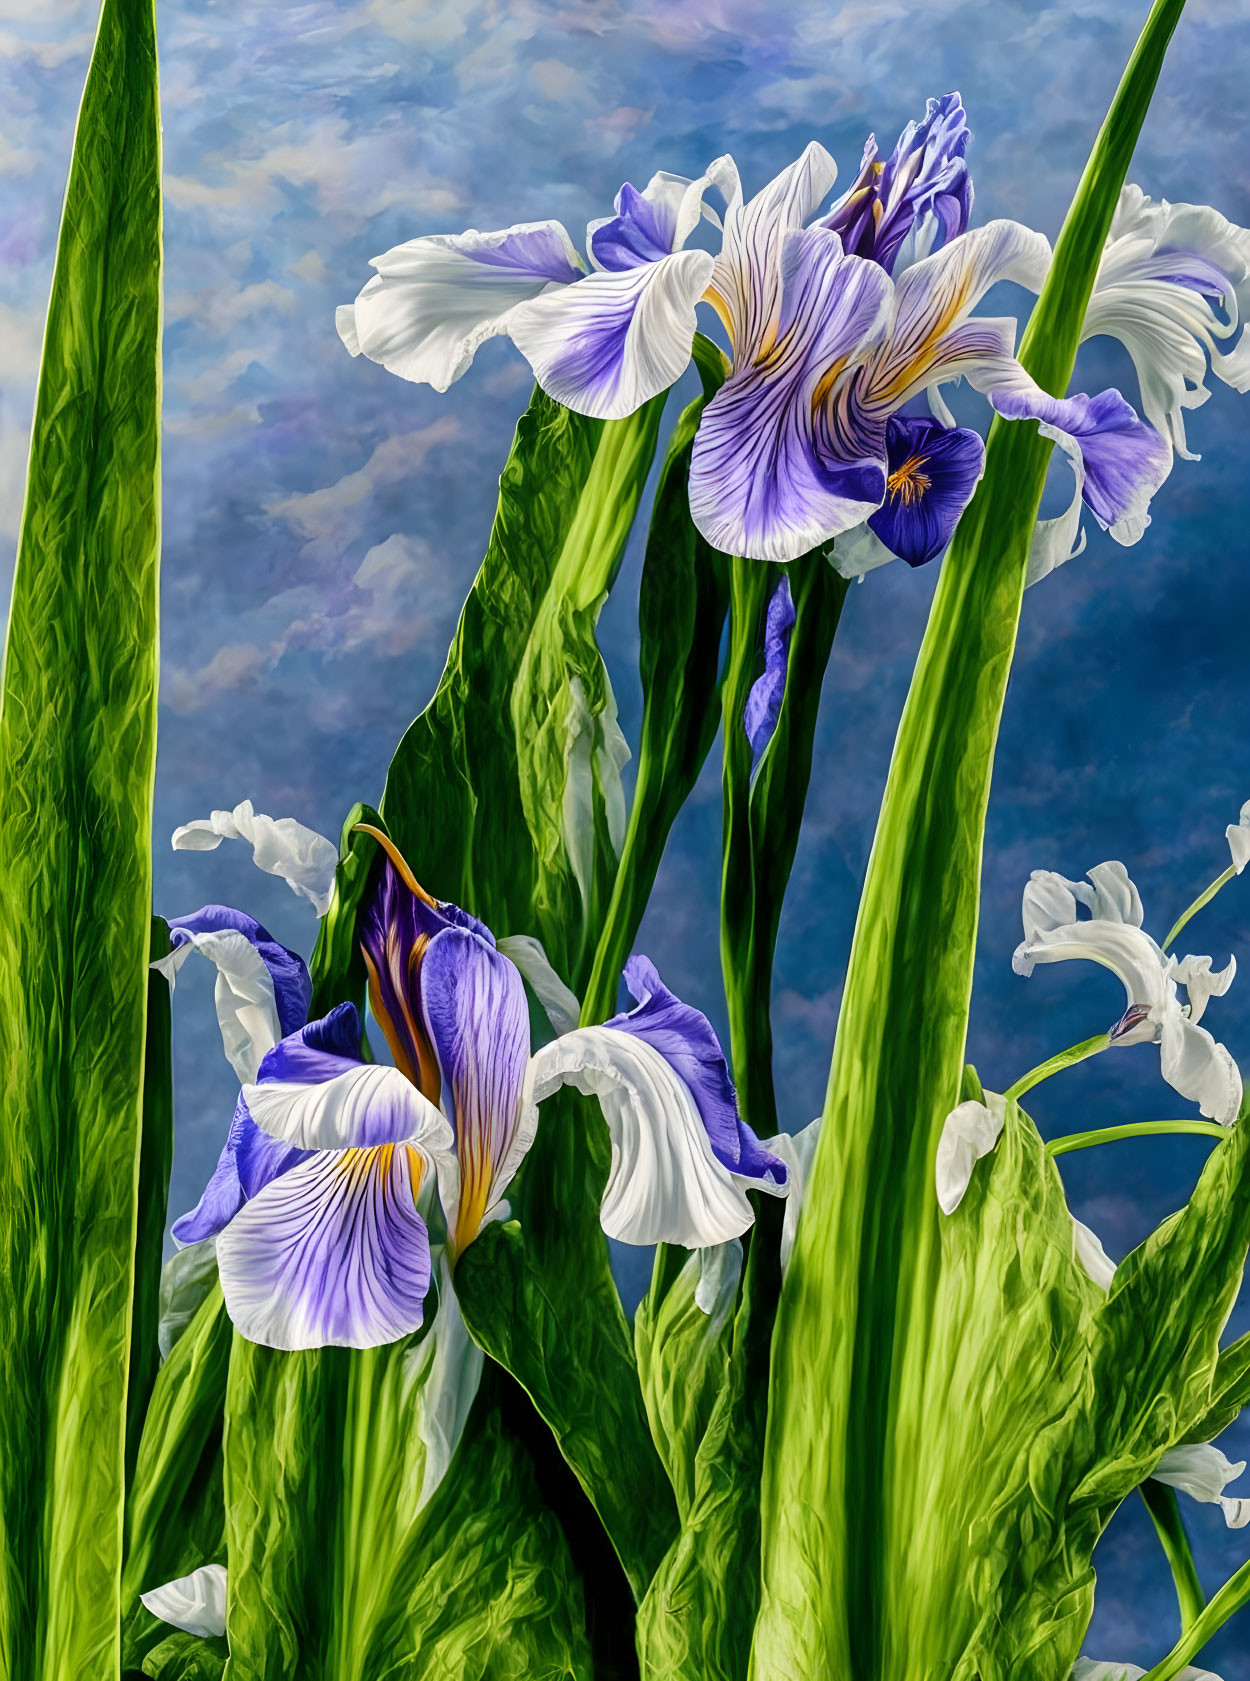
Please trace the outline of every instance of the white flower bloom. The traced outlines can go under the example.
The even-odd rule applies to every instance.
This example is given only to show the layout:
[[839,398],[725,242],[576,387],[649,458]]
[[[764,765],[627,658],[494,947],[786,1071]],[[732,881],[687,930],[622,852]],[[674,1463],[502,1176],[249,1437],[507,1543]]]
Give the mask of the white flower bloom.
[[797,1236],[797,1228],[805,1197],[806,1185],[819,1141],[823,1116],[818,1116],[795,1134],[780,1134],[764,1142],[764,1147],[782,1161],[788,1169],[790,1188],[784,1213],[780,1252],[780,1263],[784,1274],[788,1266]]
[[331,900],[339,851],[328,839],[290,818],[276,819],[254,812],[251,802],[245,799],[231,811],[214,810],[208,819],[193,820],[173,831],[172,845],[175,850],[215,850],[223,839],[240,839],[252,844],[256,866],[285,880],[294,892],[312,902],[319,916],[324,916]]
[[1180,1490],[1200,1502],[1221,1505],[1227,1527],[1238,1530],[1250,1523],[1250,1497],[1225,1496],[1223,1489],[1246,1470],[1246,1462],[1232,1462],[1213,1443],[1180,1445],[1165,1452],[1152,1474],[1155,1480]]
[[[1084,957],[1115,972],[1125,986],[1128,1007],[1110,1031],[1112,1044],[1159,1043],[1163,1076],[1182,1097],[1198,1104],[1203,1114],[1226,1126],[1235,1121],[1242,1098],[1242,1079],[1229,1052],[1198,1024],[1208,998],[1226,991],[1235,973],[1235,963],[1213,975],[1210,958],[1187,956],[1182,962],[1164,952],[1142,928],[1143,912],[1139,895],[1121,862],[1106,862],[1089,871],[1087,882],[1073,882],[1051,871],[1033,871],[1023,895],[1024,938],[1013,956],[1013,969],[1027,977],[1036,964]],[[1189,987],[1189,1002],[1180,1003],[1178,986]],[[1080,918],[1079,905],[1089,910],[1089,918]]]
[[223,1565],[211,1564],[199,1568],[188,1575],[140,1594],[140,1600],[153,1615],[174,1627],[199,1637],[223,1636],[226,1631],[227,1572]]
[[[1196,459],[1185,445],[1184,410],[1198,407],[1210,397],[1204,381],[1208,356],[1213,374],[1241,393],[1250,388],[1250,343],[1241,335],[1231,349],[1221,350],[1220,344],[1236,336],[1250,302],[1250,231],[1238,228],[1208,206],[1154,202],[1131,183],[1121,193],[1085,319],[1083,338],[1105,335],[1119,339],[1129,351],[1138,373],[1144,414],[1185,459]],[[1221,303],[1227,319],[1222,320],[1212,304],[1213,297]]]
[[1235,825],[1229,825],[1226,830],[1226,835],[1230,848],[1234,869],[1239,876],[1250,861],[1250,800],[1241,807],[1239,822]]
[[970,1183],[975,1162],[993,1150],[1003,1129],[1007,1103],[999,1093],[985,1092],[985,1103],[973,1099],[962,1102],[948,1114],[939,1141],[936,1158],[937,1201],[945,1214],[952,1214],[959,1205]]
[[[1148,1672],[1137,1665],[1098,1661],[1082,1658],[1075,1663],[1071,1672],[1071,1681],[1140,1681]],[[1177,1675],[1177,1681],[1220,1681],[1220,1677],[1209,1671],[1187,1666]]]

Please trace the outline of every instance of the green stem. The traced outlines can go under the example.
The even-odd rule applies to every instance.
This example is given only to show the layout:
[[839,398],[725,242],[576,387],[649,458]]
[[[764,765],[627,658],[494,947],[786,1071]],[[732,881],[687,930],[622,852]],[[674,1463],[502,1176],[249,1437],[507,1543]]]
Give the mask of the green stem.
[[1073,1046],[1057,1054],[1028,1072],[1015,1082],[1004,1095],[1006,1099],[1018,1099],[1046,1079],[1106,1049],[1110,1043],[1110,1035],[1105,1033]]
[[1172,928],[1163,944],[1162,951],[1167,952],[1181,931],[1193,916],[1210,902],[1215,896],[1237,873],[1235,866],[1231,865],[1208,886],[1182,914]]
[[1052,1157],[1101,1144],[1132,1138],[1159,1135],[1189,1134],[1208,1136],[1223,1140],[1229,1136],[1228,1129],[1213,1122],[1192,1120],[1164,1120],[1166,1121],[1133,1123],[1064,1136],[1049,1142],[1045,1147],[1045,1153]]
[[1174,1681],[1190,1663],[1192,1659],[1229,1619],[1250,1600],[1250,1561],[1246,1562],[1221,1588],[1196,1618],[1167,1656],[1147,1673],[1143,1681]]
[[1200,1583],[1175,1490],[1149,1478],[1138,1490],[1149,1512],[1173,1575],[1183,1635],[1193,1626],[1204,1609],[1206,1602]]

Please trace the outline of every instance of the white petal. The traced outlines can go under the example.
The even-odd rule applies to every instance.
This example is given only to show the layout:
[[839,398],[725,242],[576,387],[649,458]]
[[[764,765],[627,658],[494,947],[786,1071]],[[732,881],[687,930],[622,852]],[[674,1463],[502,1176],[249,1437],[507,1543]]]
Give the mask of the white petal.
[[972,1099],[961,1103],[947,1116],[937,1149],[936,1162],[937,1194],[939,1205],[945,1214],[952,1214],[959,1205],[970,1183],[975,1162],[993,1150],[1003,1129],[1006,1107],[1004,1098],[997,1093],[985,1092],[986,1104]]
[[833,553],[829,557],[831,565],[840,576],[849,580],[856,580],[897,558],[864,523],[853,528],[837,538]]
[[[1136,1665],[1092,1660],[1083,1658],[1076,1661],[1071,1673],[1071,1681],[1139,1681],[1147,1674],[1146,1670]],[[1188,1666],[1178,1673],[1176,1681],[1221,1681],[1215,1673]]]
[[575,412],[603,419],[622,419],[674,384],[688,365],[697,324],[695,308],[711,276],[713,260],[708,252],[684,251],[622,271],[598,271],[570,286],[557,288],[520,305],[509,318],[507,330],[531,366],[543,391]]
[[1160,1037],[1161,1066],[1164,1079],[1183,1097],[1198,1104],[1202,1114],[1224,1126],[1230,1126],[1237,1120],[1242,1098],[1242,1080],[1236,1064],[1227,1049],[1215,1040],[1205,1028],[1189,1020],[1179,1005],[1167,1012],[1163,1020]]
[[1109,1290],[1116,1270],[1116,1264],[1107,1254],[1098,1236],[1087,1226],[1074,1218],[1074,1237],[1076,1258],[1094,1283],[1104,1290]]
[[539,1104],[563,1083],[598,1098],[612,1141],[611,1168],[601,1208],[602,1225],[607,1235],[638,1246],[669,1241],[692,1249],[723,1243],[742,1234],[752,1223],[753,1212],[742,1185],[714,1156],[703,1122],[689,1090],[662,1055],[634,1034],[603,1027],[586,1027],[560,1037],[534,1055],[527,1071],[525,1104]]
[[786,1202],[780,1246],[780,1263],[784,1274],[792,1255],[805,1196],[807,1180],[819,1141],[822,1117],[818,1116],[795,1134],[781,1134],[763,1142],[763,1148],[778,1157],[789,1170],[789,1191]]
[[199,1637],[219,1637],[226,1633],[227,1571],[221,1564],[210,1564],[199,1568],[188,1575],[140,1594],[140,1600],[150,1613],[174,1627]]
[[1225,995],[1236,975],[1236,961],[1234,956],[1223,970],[1212,972],[1212,957],[1188,955],[1181,961],[1171,959],[1171,974],[1177,983],[1186,987],[1189,1003],[1189,1020],[1196,1023],[1200,1020],[1211,997]]
[[1235,871],[1239,875],[1250,861],[1250,800],[1242,806],[1238,825],[1228,825],[1226,832]]
[[702,1248],[690,1259],[699,1268],[699,1276],[694,1295],[695,1305],[709,1318],[722,1319],[735,1299],[743,1263],[743,1247],[740,1239],[734,1238],[723,1244]]
[[413,1364],[404,1373],[418,1389],[415,1430],[427,1449],[417,1510],[426,1506],[445,1476],[460,1441],[481,1380],[485,1356],[469,1336],[452,1285],[450,1272],[444,1255],[439,1264],[439,1301],[437,1317],[430,1331],[409,1357]]
[[162,1360],[166,1359],[217,1280],[216,1237],[211,1236],[177,1251],[162,1267],[159,1290],[158,1347]]
[[216,966],[215,1003],[225,1053],[241,1084],[254,1080],[262,1058],[281,1038],[272,976],[256,949],[244,935],[234,930],[192,933],[182,930],[186,937],[166,956],[151,964],[174,986],[177,973],[192,951],[198,952]]
[[555,1033],[559,1035],[572,1031],[578,1024],[581,1006],[576,996],[564,983],[551,965],[541,941],[531,935],[515,935],[499,938],[496,943],[497,950],[513,962],[544,1009]]
[[1153,1472],[1154,1478],[1187,1494],[1199,1502],[1221,1505],[1228,1528],[1243,1528],[1250,1522],[1250,1498],[1224,1495],[1227,1484],[1237,1479],[1246,1469],[1246,1462],[1233,1463],[1213,1444],[1185,1444],[1166,1451]]
[[[1155,1038],[1166,1013],[1177,1009],[1175,984],[1168,979],[1167,964],[1152,938],[1140,929],[1124,923],[1093,920],[1083,920],[1036,935],[1020,944],[1013,957],[1013,967],[1018,974],[1029,975],[1035,965],[1074,959],[1089,959],[1116,974],[1125,987],[1127,1004],[1136,1005],[1149,1012],[1151,1032],[1142,1031],[1132,1043]],[[1126,1034],[1116,1042],[1128,1042]]]
[[1081,524],[1085,475],[1084,459],[1074,439],[1063,433],[1054,438],[1071,467],[1074,477],[1074,491],[1068,507],[1059,515],[1036,522],[1030,546],[1025,585],[1026,589],[1083,552],[1088,540]]
[[397,1069],[388,1065],[362,1064],[321,1083],[274,1080],[244,1085],[242,1097],[258,1127],[282,1142],[306,1149],[329,1150],[406,1141],[417,1143],[433,1157],[452,1148],[452,1131],[444,1115]]
[[243,801],[231,811],[215,810],[208,819],[195,820],[176,829],[171,839],[174,850],[214,850],[223,839],[241,839],[253,845],[254,861],[260,869],[286,880],[292,891],[312,902],[319,916],[324,916],[331,900],[339,850],[328,839],[292,819],[276,819],[254,812],[250,801]]
[[398,245],[372,261],[378,272],[358,295],[353,305],[339,307],[335,326],[351,354],[366,355],[400,377],[444,391],[468,369],[479,346],[490,337],[506,332],[511,311],[551,287],[570,284],[581,272],[581,262],[561,224],[552,221],[517,225],[501,231],[426,236]]

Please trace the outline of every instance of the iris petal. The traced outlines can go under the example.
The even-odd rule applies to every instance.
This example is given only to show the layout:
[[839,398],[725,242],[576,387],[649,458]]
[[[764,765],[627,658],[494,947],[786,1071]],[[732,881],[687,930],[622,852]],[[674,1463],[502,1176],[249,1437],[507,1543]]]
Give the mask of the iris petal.
[[887,424],[887,452],[889,472],[885,502],[867,521],[870,530],[894,553],[916,568],[943,553],[983,471],[985,446],[977,433],[963,428],[948,429],[933,419],[892,417]]
[[431,1269],[428,1233],[417,1204],[426,1165],[418,1151],[406,1144],[386,1144],[370,1148],[320,1151],[278,1179],[249,1201],[217,1240],[219,1271],[229,1317],[247,1339],[277,1349],[294,1350],[328,1346],[373,1347],[394,1341],[420,1328]]
[[752,749],[754,771],[776,729],[785,690],[790,642],[796,615],[788,577],[784,575],[769,600],[766,618],[764,640],[765,669],[750,689],[744,709],[744,729]]
[[214,850],[225,839],[241,839],[252,845],[255,866],[286,881],[294,893],[311,901],[320,917],[326,913],[332,896],[339,849],[323,836],[290,818],[276,819],[254,812],[251,801],[243,801],[231,811],[214,810],[208,819],[191,821],[175,830],[171,842],[174,850]]
[[396,1142],[416,1137],[438,1142],[451,1141],[445,1118],[399,1070],[384,1065],[356,1064],[327,1080],[314,1083],[279,1079],[243,1086],[243,1099],[257,1125],[272,1138],[303,1149],[329,1150]]

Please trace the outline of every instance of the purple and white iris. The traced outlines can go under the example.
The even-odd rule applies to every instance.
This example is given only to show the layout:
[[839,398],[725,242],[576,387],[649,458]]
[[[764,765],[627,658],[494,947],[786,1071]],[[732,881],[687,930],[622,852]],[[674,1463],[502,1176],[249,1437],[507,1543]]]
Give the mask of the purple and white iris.
[[[1171,448],[1115,391],[1059,399],[1042,392],[1014,359],[1015,322],[971,315],[987,290],[1002,279],[1039,289],[1052,256],[1045,238],[1007,220],[969,230],[972,190],[966,159],[969,132],[959,96],[933,100],[884,160],[871,139],[849,192],[822,214],[837,168],[816,142],[753,199],[744,198],[733,159],[720,157],[696,180],[658,173],[641,193],[626,183],[616,198],[616,214],[588,227],[589,271],[559,223],[415,239],[374,260],[378,273],[337,319],[348,349],[441,390],[464,372],[484,338],[507,333],[527,357],[542,388],[577,413],[621,418],[673,383],[689,362],[699,302],[712,306],[728,338],[728,376],[703,413],[689,480],[692,517],[706,539],[722,551],[782,563],[849,532],[856,535],[834,562],[850,576],[897,554],[916,566],[942,550],[977,480],[982,448],[977,434],[954,427],[938,388],[965,377],[1006,418],[1036,420],[1072,459],[1081,498],[1119,541],[1134,541],[1147,524],[1149,499],[1170,468]],[[1218,267],[1226,304],[1246,275],[1233,229],[1223,237],[1224,267],[1205,261],[1170,269],[1160,282],[1199,299],[1185,342],[1224,331],[1206,303]],[[1090,331],[1119,331],[1121,269],[1110,256]],[[722,229],[719,253],[685,249],[701,219]],[[1141,233],[1139,208],[1123,211],[1121,239],[1160,241],[1159,230]],[[938,421],[919,421],[905,410],[926,393]],[[1057,554],[1073,521],[1044,531],[1048,553]],[[725,203],[722,223],[705,201],[714,191]],[[1174,412],[1151,395],[1147,412]]]
[[[669,993],[646,958],[632,958],[625,975],[640,1005],[600,1027],[573,1029],[530,1056],[528,1011],[521,971],[480,920],[425,893],[392,843],[378,834],[384,855],[356,921],[373,1011],[394,1058],[393,1066],[362,1061],[361,1023],[351,1003],[307,1022],[311,989],[305,963],[251,918],[215,905],[171,925],[175,952],[160,965],[171,975],[193,949],[217,964],[222,1035],[243,1087],[218,1164],[197,1207],[173,1226],[180,1243],[214,1237],[227,1312],[247,1338],[281,1349],[378,1346],[420,1329],[438,1247],[452,1265],[485,1223],[507,1210],[502,1198],[536,1133],[539,1103],[566,1082],[597,1096],[612,1139],[612,1168],[600,1215],[609,1234],[631,1243],[675,1242],[698,1248],[724,1243],[752,1223],[747,1187],[785,1195],[788,1171],[740,1120],[726,1062],[707,1019]],[[561,1024],[568,1025],[565,989],[548,973],[538,989],[557,1000]],[[529,973],[546,968],[530,942],[509,942]]]

